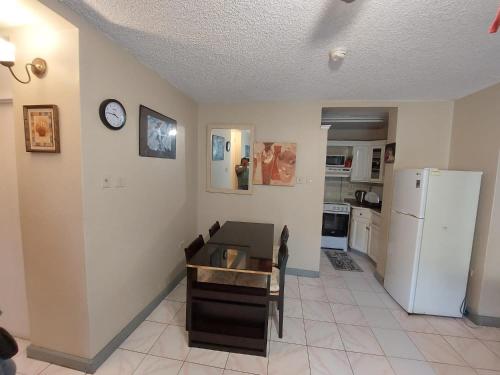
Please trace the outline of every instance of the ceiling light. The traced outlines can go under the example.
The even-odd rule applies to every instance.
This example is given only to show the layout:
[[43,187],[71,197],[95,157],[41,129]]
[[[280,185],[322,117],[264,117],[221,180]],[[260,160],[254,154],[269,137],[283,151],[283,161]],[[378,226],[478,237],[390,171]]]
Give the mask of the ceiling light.
[[25,68],[28,76],[28,80],[24,81],[18,78],[15,74],[12,69],[15,63],[15,45],[7,40],[0,38],[0,64],[8,68],[14,78],[19,82],[25,84],[29,83],[31,80],[31,76],[28,67],[30,67],[33,74],[39,78],[43,78],[46,72],[47,66],[46,61],[40,58],[36,58],[30,63],[25,64]]

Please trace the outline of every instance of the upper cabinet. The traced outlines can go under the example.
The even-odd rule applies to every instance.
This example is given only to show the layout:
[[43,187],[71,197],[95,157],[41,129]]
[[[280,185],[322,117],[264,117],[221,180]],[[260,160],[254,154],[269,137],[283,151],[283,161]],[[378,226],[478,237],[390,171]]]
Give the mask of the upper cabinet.
[[361,182],[383,183],[384,154],[385,152],[385,144],[373,144],[369,145],[353,145],[353,155],[351,177],[351,181]]

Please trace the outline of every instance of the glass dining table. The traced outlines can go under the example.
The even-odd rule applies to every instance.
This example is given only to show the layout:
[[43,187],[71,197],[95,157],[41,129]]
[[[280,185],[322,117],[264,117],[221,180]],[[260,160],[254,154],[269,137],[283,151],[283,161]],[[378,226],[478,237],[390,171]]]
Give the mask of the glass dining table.
[[[232,352],[265,356],[267,352],[267,341],[269,306],[269,288],[272,271],[274,225],[270,224],[228,221],[221,228],[187,263],[187,287],[186,328],[189,334],[189,346],[228,351]],[[229,282],[219,283],[208,280],[199,281],[197,276],[200,271],[227,273],[237,276],[244,273],[248,277],[257,277],[266,279],[262,287],[251,287]]]

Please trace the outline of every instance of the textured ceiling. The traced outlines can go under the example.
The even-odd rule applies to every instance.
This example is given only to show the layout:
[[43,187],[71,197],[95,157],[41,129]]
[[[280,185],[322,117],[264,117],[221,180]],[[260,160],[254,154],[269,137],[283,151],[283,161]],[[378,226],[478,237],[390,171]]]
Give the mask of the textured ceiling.
[[[200,102],[232,102],[252,100],[327,99],[377,100],[450,99],[460,97],[500,81],[500,35],[488,34],[487,30],[499,4],[497,0],[274,0],[62,0],[178,88]],[[349,53],[343,64],[332,64],[328,58],[329,49],[340,46],[346,47]]]

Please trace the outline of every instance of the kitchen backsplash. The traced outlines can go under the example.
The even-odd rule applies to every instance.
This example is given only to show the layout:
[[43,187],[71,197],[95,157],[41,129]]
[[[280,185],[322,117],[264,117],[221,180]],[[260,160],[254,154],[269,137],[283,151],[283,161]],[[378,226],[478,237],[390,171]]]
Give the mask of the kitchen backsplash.
[[355,199],[354,195],[355,191],[359,190],[372,191],[378,194],[381,200],[383,200],[383,185],[377,184],[363,183],[355,182],[351,182],[347,179],[343,178],[329,178],[331,179],[326,179],[325,183],[324,202],[338,201],[342,201],[347,198],[348,199]]

